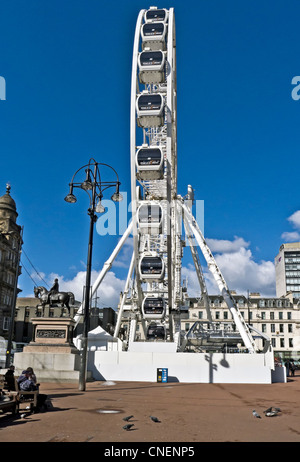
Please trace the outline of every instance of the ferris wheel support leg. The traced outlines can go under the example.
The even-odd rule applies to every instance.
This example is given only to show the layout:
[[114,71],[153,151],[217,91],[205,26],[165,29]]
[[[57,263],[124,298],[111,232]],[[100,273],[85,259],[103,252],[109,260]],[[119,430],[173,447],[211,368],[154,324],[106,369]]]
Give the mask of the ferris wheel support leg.
[[130,348],[130,344],[135,340],[137,324],[137,320],[136,317],[133,317],[130,322],[128,342],[128,348]]
[[250,353],[256,353],[256,345],[247,326],[234,302],[219,268],[218,267],[212,254],[206,243],[202,234],[193,216],[184,203],[181,203],[185,218],[188,222],[190,227],[207,263],[208,267],[214,278],[225,301],[233,316],[234,321],[240,333],[246,347]]
[[147,326],[146,322],[144,318],[142,318],[141,321],[141,325],[143,330],[144,338],[146,338],[147,334]]
[[122,299],[119,311],[116,325],[113,337],[118,337],[122,319],[124,305],[125,301],[129,288],[130,281],[132,274],[134,266],[134,254],[133,252],[130,265],[126,282]]
[[198,279],[206,311],[209,322],[213,322],[213,321],[209,304],[209,301],[205,283],[199,259],[196,248],[194,246],[192,241],[192,237],[190,232],[189,227],[187,220],[184,220],[184,225],[186,234],[188,238],[189,244],[189,246],[191,250],[192,256]]
[[[130,234],[132,230],[132,222],[130,222],[130,224],[115,248],[110,257],[104,264],[103,268],[100,273],[93,285],[92,287],[91,296],[91,300],[92,298],[101,283],[103,279],[106,274],[110,269],[114,260]],[[83,303],[82,303],[79,308],[74,318],[75,322],[75,327],[77,326],[80,320],[80,317],[83,316],[82,310],[83,308]]]

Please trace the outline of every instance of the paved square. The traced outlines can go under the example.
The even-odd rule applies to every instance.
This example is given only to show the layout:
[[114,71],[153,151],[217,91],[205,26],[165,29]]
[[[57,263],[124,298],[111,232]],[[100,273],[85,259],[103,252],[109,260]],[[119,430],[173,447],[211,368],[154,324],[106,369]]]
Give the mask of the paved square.
[[[300,442],[300,373],[296,370],[296,376],[289,379],[287,383],[264,384],[199,384],[173,383],[117,382],[89,382],[85,392],[78,391],[78,384],[68,384],[42,383],[40,392],[47,394],[51,400],[52,406],[47,412],[29,415],[24,419],[12,417],[8,414],[0,416],[0,442],[128,442],[262,442]],[[262,412],[271,406],[279,407],[282,411],[275,417],[266,417]],[[122,428],[126,424],[122,418],[133,415],[129,422],[135,424],[128,432]],[[261,419],[256,418],[251,414],[254,409],[261,415]],[[151,420],[150,415],[157,417],[161,421],[157,423]]]

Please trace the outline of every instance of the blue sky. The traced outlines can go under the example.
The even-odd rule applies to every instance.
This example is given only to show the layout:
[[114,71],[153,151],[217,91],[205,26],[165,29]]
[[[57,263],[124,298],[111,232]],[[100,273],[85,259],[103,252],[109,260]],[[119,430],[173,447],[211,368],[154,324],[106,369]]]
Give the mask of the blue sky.
[[[266,295],[275,295],[274,259],[282,242],[299,239],[300,221],[296,212],[300,209],[299,194],[299,136],[300,102],[291,97],[293,77],[300,75],[299,54],[299,24],[300,5],[298,1],[245,1],[175,1],[156,4],[160,8],[175,7],[177,45],[178,117],[178,193],[185,196],[188,183],[195,188],[196,199],[205,201],[205,234],[230,288],[240,291],[257,290]],[[51,286],[55,274],[59,277],[62,289],[72,289],[77,295],[84,280],[89,225],[87,196],[79,191],[77,204],[69,205],[64,200],[73,173],[93,156],[98,162],[108,163],[118,171],[122,191],[130,193],[129,128],[131,64],[135,25],[139,11],[151,5],[138,0],[101,2],[95,0],[27,1],[2,2],[0,9],[0,74],[6,81],[6,101],[0,101],[0,150],[1,154],[0,195],[4,194],[7,181],[11,184],[11,194],[17,205],[19,225],[24,226],[22,262],[34,280],[40,282],[32,264]],[[125,278],[130,249],[127,244],[100,292],[100,306],[116,300]],[[115,247],[119,236],[100,236],[95,233],[93,266],[94,278]],[[24,296],[32,295],[34,283],[24,268],[18,282]],[[188,276],[192,293],[198,292],[187,248],[182,275]]]

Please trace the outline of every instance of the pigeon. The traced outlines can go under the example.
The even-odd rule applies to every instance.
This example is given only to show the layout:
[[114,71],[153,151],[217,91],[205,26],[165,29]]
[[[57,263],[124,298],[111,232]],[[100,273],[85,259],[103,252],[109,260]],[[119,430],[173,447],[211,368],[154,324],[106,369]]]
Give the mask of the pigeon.
[[153,422],[160,423],[160,421],[157,417],[153,416],[150,416],[150,417]]
[[132,417],[135,417],[132,415],[129,416],[125,417],[124,416],[123,420],[128,422]]
[[269,408],[264,411],[263,411],[266,416],[270,417],[279,414],[277,413],[282,411],[281,410],[280,408],[273,407],[271,407]]
[[272,412],[272,409],[274,408],[270,407],[269,408],[264,411],[263,410],[264,414],[271,412]]
[[277,416],[278,414],[278,412],[276,411],[269,411],[271,412],[267,412],[265,413],[266,417],[270,417]]
[[132,426],[133,428],[134,424],[126,424],[128,425],[124,425],[123,428],[124,430],[129,431],[131,428]]
[[252,413],[253,415],[253,416],[257,418],[261,418],[261,417],[254,409]]

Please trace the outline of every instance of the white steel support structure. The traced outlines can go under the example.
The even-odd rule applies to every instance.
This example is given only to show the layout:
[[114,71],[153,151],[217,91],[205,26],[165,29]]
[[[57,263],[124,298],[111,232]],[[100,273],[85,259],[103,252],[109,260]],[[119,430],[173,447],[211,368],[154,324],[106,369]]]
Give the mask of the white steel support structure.
[[182,201],[182,207],[184,214],[184,220],[187,227],[189,227],[195,238],[205,258],[209,269],[212,274],[225,301],[232,314],[235,323],[240,333],[246,347],[249,351],[249,353],[256,353],[256,346],[251,334],[228,288],[225,280],[208,246],[196,221],[192,215],[188,207]]
[[[138,16],[135,32],[132,63],[130,125],[131,198],[132,202],[132,221],[92,287],[92,293],[96,291],[128,236],[133,233],[133,252],[123,295],[120,304],[114,336],[118,337],[125,308],[130,312],[130,322],[126,343],[129,351],[132,343],[136,343],[136,328],[140,322],[147,342],[147,327],[155,325],[165,330],[166,335],[161,343],[177,344],[177,351],[184,351],[180,345],[180,320],[181,309],[185,302],[181,282],[181,270],[183,250],[182,227],[183,222],[186,237],[190,245],[194,263],[209,322],[213,321],[209,306],[207,290],[196,245],[200,248],[210,270],[232,314],[233,320],[249,353],[257,353],[255,342],[231,294],[188,204],[177,192],[177,108],[175,16],[174,9],[160,10],[153,6],[148,10],[141,10]],[[161,206],[163,221],[161,229],[156,226],[155,233],[146,231],[139,226],[138,210],[141,205],[153,204]],[[156,171],[152,164],[142,168],[138,163],[138,151],[143,148],[147,154],[156,150],[163,153],[163,172]],[[156,52],[165,57],[164,68],[158,73],[152,72],[150,68],[141,78],[141,55],[153,56]],[[155,279],[142,273],[141,266],[144,256],[154,256],[160,259],[163,270],[161,276]],[[146,296],[164,300],[165,309],[159,321],[157,313],[152,317],[141,310]],[[163,112],[157,113],[152,112],[152,102],[155,98],[163,100]],[[146,105],[147,116],[140,110],[139,103],[141,95],[150,101]],[[164,30],[165,36],[151,35],[151,30],[158,32]],[[150,35],[144,39],[145,24],[150,31]],[[77,322],[81,311],[77,315]]]

